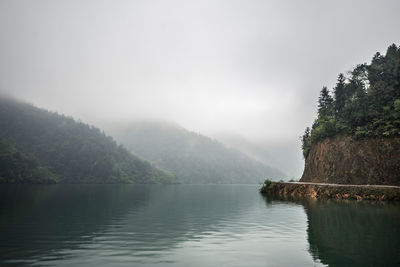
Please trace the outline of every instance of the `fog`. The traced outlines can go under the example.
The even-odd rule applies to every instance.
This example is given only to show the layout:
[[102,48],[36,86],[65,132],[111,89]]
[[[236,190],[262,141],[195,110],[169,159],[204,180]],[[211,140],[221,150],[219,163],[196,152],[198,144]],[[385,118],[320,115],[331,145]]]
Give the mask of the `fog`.
[[297,176],[301,174],[302,162],[299,137],[315,118],[319,90],[325,85],[332,88],[339,73],[348,71],[357,64],[369,61],[376,51],[384,52],[391,43],[400,43],[400,1],[298,1],[257,1],[253,0],[199,1],[105,1],[95,0],[63,1],[38,1],[1,0],[0,8],[0,90],[41,107],[70,115],[83,121],[99,125],[108,121],[130,121],[140,119],[165,120],[179,124],[190,130],[211,136],[238,136],[268,149],[268,143],[276,150],[281,144],[285,152],[278,153],[281,162],[285,161],[287,172]]

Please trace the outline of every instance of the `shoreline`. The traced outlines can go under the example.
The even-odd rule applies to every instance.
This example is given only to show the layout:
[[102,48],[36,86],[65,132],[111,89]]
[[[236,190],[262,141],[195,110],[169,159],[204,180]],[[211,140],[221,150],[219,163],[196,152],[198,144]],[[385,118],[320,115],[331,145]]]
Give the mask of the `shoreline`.
[[334,184],[315,183],[297,182],[289,183],[291,182],[266,182],[260,189],[260,193],[273,196],[292,197],[303,197],[315,199],[352,199],[360,201],[362,200],[385,201],[400,201],[400,186],[380,185],[356,185]]

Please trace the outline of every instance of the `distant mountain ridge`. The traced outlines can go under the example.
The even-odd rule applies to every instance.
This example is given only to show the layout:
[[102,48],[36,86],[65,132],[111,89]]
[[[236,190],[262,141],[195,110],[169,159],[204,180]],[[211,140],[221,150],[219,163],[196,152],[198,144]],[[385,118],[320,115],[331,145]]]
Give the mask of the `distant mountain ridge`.
[[105,127],[116,139],[124,145],[132,152],[152,162],[159,168],[169,171],[182,183],[258,183],[268,179],[278,180],[286,177],[283,173],[260,162],[251,158],[237,150],[228,148],[221,143],[206,136],[189,131],[177,125],[164,122],[149,121],[145,122],[135,122],[128,124],[112,124]]
[[107,136],[97,128],[77,121],[70,117],[47,111],[26,103],[6,97],[0,97],[0,138],[3,144],[4,157],[0,163],[8,167],[15,163],[19,166],[27,166],[26,162],[33,163],[33,170],[37,178],[33,180],[26,180],[24,174],[12,176],[17,170],[12,170],[4,175],[9,177],[2,177],[3,182],[39,182],[46,177],[40,177],[35,169],[47,170],[46,175],[53,177],[64,183],[165,183],[174,182],[173,176],[154,167],[148,162],[133,155],[122,146],[118,146],[112,137]]

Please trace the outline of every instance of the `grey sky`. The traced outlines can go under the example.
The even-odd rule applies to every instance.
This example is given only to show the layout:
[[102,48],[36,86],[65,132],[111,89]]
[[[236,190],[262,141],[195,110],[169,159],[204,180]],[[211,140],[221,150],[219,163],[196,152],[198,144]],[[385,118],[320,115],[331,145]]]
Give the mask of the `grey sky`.
[[305,1],[256,1],[252,0],[202,1],[143,1],[57,0],[39,1],[0,0],[0,89],[37,105],[68,114],[89,122],[103,120],[147,118],[165,119],[176,122],[189,129],[207,134],[224,133],[237,134],[254,141],[273,142],[298,142],[298,137],[315,117],[317,96],[323,85],[333,86],[338,74],[370,59],[376,51],[384,52],[391,43],[400,44],[400,1],[325,1],[321,0]]

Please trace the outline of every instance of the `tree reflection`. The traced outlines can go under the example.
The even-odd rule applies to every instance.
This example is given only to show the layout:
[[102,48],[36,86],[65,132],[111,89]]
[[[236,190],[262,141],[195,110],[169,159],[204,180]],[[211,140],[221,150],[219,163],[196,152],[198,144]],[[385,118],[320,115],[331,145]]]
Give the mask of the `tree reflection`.
[[298,203],[304,206],[308,221],[308,226],[307,230],[309,246],[309,251],[313,258],[329,266],[400,266],[400,206],[398,203],[380,202],[368,202],[325,200],[274,198],[268,197],[267,205],[271,204],[275,201],[289,201]]

